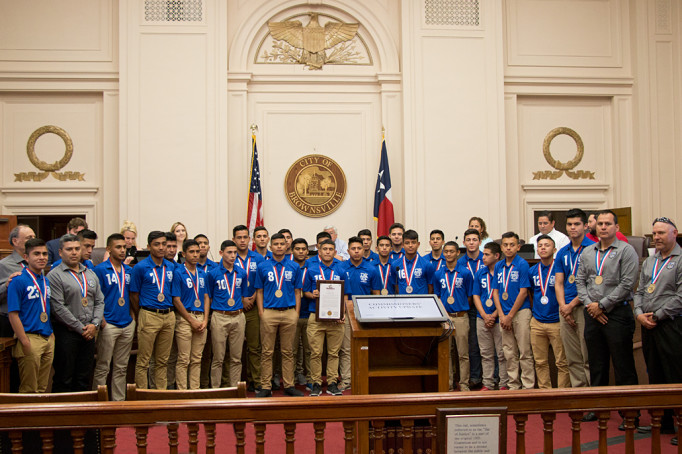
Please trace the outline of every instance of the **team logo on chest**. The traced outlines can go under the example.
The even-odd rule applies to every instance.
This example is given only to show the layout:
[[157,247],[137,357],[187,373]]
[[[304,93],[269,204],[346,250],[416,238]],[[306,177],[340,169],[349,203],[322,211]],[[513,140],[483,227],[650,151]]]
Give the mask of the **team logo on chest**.
[[417,278],[421,278],[423,273],[422,268],[416,268],[414,271],[414,276]]
[[363,283],[367,283],[368,281],[368,274],[364,272],[363,272],[359,274],[360,278],[360,281]]
[[518,281],[519,277],[519,272],[517,271],[511,271],[510,276],[511,276],[511,280],[515,282]]
[[287,270],[284,275],[286,280],[290,282],[293,276],[293,272],[289,270]]
[[200,277],[199,280],[199,286],[200,288],[204,288],[205,284],[204,282],[204,278],[202,277]]
[[676,262],[672,261],[673,262],[669,262],[666,267],[667,269],[671,269],[675,268]]
[[173,272],[169,270],[167,270],[166,273],[168,281],[172,281],[173,276]]

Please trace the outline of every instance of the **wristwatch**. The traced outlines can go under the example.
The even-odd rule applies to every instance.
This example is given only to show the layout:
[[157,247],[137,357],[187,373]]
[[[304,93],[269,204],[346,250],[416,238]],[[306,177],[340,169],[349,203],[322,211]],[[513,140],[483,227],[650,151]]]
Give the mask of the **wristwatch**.
[[598,307],[601,311],[605,312],[605,309],[601,302],[598,303]]

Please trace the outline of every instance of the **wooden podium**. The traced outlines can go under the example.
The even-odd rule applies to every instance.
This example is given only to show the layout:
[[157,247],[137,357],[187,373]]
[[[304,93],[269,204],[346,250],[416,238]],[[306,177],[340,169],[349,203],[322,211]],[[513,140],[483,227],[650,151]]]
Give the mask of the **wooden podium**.
[[356,319],[352,302],[347,301],[347,310],[352,330],[351,343],[352,395],[427,392],[447,392],[449,388],[449,341],[439,342],[439,337],[444,333],[441,324],[412,324],[408,322],[385,324],[359,324]]

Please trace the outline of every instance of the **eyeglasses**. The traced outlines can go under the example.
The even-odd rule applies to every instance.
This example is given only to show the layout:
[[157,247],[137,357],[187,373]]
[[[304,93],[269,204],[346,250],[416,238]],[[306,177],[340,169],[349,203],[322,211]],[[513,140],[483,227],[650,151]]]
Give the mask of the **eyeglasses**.
[[676,229],[677,229],[676,225],[675,224],[672,220],[667,217],[659,217],[655,219],[654,220],[652,225],[658,222],[660,222],[668,224],[672,226]]

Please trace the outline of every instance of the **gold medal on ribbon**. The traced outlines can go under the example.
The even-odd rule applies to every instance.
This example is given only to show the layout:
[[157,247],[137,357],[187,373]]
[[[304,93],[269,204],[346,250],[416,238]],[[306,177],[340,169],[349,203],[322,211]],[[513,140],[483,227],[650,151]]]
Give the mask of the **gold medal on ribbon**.
[[656,284],[652,283],[647,288],[647,292],[651,294],[655,291],[656,287]]
[[381,295],[388,295],[388,293],[389,293],[387,289],[386,290],[385,288],[381,290]]
[[509,297],[508,293],[506,292],[505,291],[502,295],[502,299],[506,301]]
[[158,302],[164,302],[165,298],[165,297],[163,293],[159,293],[157,297]]
[[235,304],[235,300],[233,298],[229,298],[227,303],[229,307],[233,307]]
[[40,318],[41,322],[46,323],[48,320],[48,314],[46,312],[42,312],[40,315]]
[[198,308],[201,307],[201,301],[198,299],[197,298],[194,302],[194,306]]
[[451,305],[452,304],[455,302],[455,298],[453,296],[449,296],[447,299],[447,303]]
[[575,279],[576,280],[574,275],[570,275],[568,279],[568,282],[572,284],[575,283]]
[[282,290],[278,289],[277,291],[276,289],[275,296],[276,298],[280,298],[284,295],[283,294]]
[[487,301],[486,299],[486,306],[488,307],[492,307],[493,305],[493,301],[492,299],[488,299]]
[[88,305],[88,298],[86,297],[84,297],[81,299],[81,303],[83,307],[87,307]]
[[599,275],[595,277],[594,282],[597,285],[601,285],[603,282],[603,277],[600,275]]
[[118,305],[122,307],[125,305],[125,299],[122,297],[118,299]]
[[406,292],[409,294],[411,294],[413,291],[413,287],[411,286],[407,286],[406,288]]

